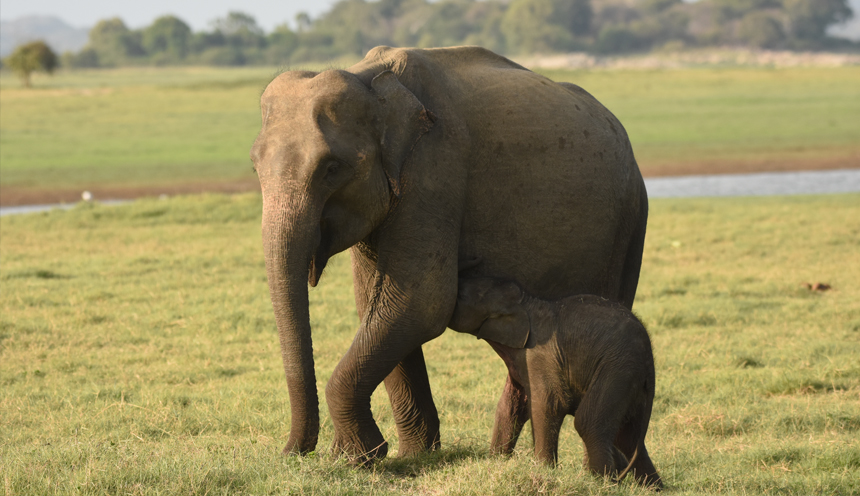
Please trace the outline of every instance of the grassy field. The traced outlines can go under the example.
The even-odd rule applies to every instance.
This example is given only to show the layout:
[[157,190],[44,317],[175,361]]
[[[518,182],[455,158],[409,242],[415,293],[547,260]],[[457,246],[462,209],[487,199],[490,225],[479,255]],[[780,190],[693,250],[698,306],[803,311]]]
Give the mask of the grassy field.
[[259,94],[274,73],[274,69],[132,69],[63,73],[37,82],[37,90],[18,89],[9,75],[3,78],[0,93],[4,110],[0,118],[0,160],[3,164],[0,180],[4,186],[41,187],[168,183],[195,180],[201,181],[230,180],[251,176],[248,151],[259,127]]
[[[388,459],[371,469],[352,469],[328,456],[332,430],[323,401],[320,452],[304,458],[279,457],[289,429],[289,409],[260,246],[260,198],[256,194],[142,200],[120,208],[85,204],[70,211],[0,218],[0,485],[7,494],[449,494],[506,495],[569,494],[649,494],[626,483],[616,487],[581,470],[582,448],[570,420],[564,424],[558,469],[546,469],[532,463],[527,435],[511,460],[487,455],[494,406],[504,378],[504,366],[485,343],[450,331],[425,347],[431,383],[442,421],[442,451],[410,460]],[[635,308],[652,333],[657,369],[657,395],[647,446],[671,494],[860,495],[860,242],[860,194],[831,196],[653,200],[640,289]],[[337,256],[310,298],[319,391],[357,328],[347,257]],[[373,397],[374,414],[393,449],[398,448],[390,409],[383,389]],[[827,282],[833,290],[811,293],[802,282]]]
[[860,167],[860,101],[860,67],[775,69],[774,68],[708,68],[644,71],[545,71],[551,79],[572,81],[587,89],[617,115],[627,129],[643,172],[665,163],[812,159],[850,156],[855,167]]
[[[25,90],[10,73],[0,74],[0,95],[3,111],[0,115],[0,183],[5,187],[30,188],[79,187],[252,180],[248,150],[259,128],[258,96],[276,71],[272,68],[217,69],[213,68],[139,68],[72,72],[35,78],[35,89]],[[674,70],[545,71],[551,79],[578,82],[608,106],[627,127],[644,173],[665,165],[683,163],[689,169],[721,162],[837,159],[858,166],[860,158],[860,67],[836,68],[705,68]]]

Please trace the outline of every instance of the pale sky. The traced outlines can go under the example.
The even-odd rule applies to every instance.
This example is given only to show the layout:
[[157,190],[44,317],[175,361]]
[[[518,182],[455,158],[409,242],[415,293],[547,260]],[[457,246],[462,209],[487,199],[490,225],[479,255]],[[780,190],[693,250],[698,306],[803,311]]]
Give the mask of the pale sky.
[[119,17],[131,28],[139,28],[149,25],[155,18],[168,14],[173,14],[188,23],[194,31],[208,29],[212,20],[226,15],[228,11],[237,10],[250,14],[257,20],[258,24],[268,32],[278,25],[288,21],[291,27],[295,27],[294,20],[296,14],[303,11],[314,17],[330,9],[337,0],[134,0],[1,0],[0,5],[0,19],[7,21],[30,15],[49,15],[58,17],[76,28],[90,28],[99,20],[112,17]]

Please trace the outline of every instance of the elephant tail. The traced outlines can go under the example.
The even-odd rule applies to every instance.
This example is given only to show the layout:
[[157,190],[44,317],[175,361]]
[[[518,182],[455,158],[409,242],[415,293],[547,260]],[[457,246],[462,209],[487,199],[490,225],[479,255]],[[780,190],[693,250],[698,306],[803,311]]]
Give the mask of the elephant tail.
[[631,458],[628,463],[627,467],[615,478],[615,483],[619,482],[624,479],[624,477],[628,474],[636,460],[638,456],[639,452],[639,446],[637,446]]

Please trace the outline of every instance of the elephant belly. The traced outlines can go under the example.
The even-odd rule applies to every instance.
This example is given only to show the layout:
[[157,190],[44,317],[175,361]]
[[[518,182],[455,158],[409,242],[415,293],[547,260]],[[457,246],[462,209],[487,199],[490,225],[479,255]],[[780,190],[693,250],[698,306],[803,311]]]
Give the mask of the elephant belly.
[[509,204],[498,204],[493,216],[477,211],[465,222],[459,251],[461,260],[478,257],[483,261],[473,274],[517,281],[530,294],[546,299],[554,299],[573,294],[595,294],[614,299],[620,283],[621,274],[613,269],[619,265],[613,256],[613,246],[616,236],[615,227],[606,214],[578,217],[576,209],[550,208],[514,201]]

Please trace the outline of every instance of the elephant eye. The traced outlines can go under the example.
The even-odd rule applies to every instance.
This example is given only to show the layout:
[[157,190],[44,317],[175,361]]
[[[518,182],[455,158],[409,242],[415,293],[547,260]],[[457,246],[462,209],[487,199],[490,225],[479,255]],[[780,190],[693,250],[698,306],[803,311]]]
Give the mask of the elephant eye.
[[325,180],[335,186],[341,185],[351,177],[350,170],[351,172],[351,167],[347,164],[337,159],[331,159],[326,161],[324,165],[325,169]]

